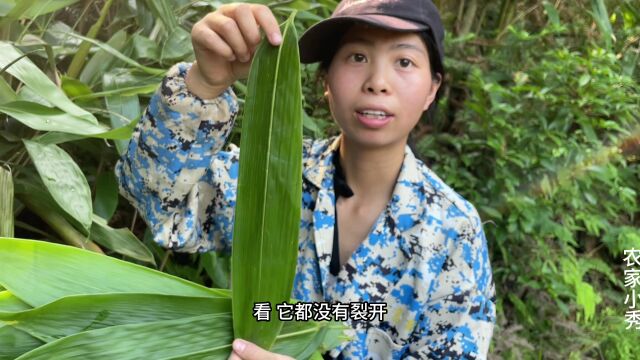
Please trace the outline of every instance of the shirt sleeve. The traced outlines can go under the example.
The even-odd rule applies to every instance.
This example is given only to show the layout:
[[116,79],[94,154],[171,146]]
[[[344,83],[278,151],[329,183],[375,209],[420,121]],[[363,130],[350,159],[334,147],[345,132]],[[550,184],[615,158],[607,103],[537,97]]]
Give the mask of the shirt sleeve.
[[203,100],[188,91],[184,79],[191,64],[179,63],[172,67],[153,96],[134,132],[127,151],[119,160],[115,168],[121,194],[131,202],[147,223],[157,243],[165,247],[187,252],[215,250],[230,251],[233,212],[231,204],[235,198],[234,172],[238,164],[237,147],[229,152],[221,151],[233,127],[238,108],[236,97],[230,87],[214,100]]
[[449,247],[450,251],[444,260],[443,265],[432,286],[434,289],[426,304],[418,329],[422,335],[421,339],[410,346],[409,358],[424,359],[486,359],[496,318],[495,301],[495,287],[493,281],[486,240],[480,219],[474,209],[475,217],[465,220],[458,231],[458,235]]

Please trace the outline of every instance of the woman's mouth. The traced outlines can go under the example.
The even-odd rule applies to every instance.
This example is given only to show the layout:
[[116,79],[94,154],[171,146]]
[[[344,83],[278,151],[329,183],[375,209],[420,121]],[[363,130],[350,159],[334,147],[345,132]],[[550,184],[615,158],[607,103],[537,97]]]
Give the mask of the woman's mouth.
[[361,110],[356,112],[356,116],[359,122],[365,126],[369,128],[373,128],[375,129],[383,127],[387,124],[393,119],[393,115],[380,110]]

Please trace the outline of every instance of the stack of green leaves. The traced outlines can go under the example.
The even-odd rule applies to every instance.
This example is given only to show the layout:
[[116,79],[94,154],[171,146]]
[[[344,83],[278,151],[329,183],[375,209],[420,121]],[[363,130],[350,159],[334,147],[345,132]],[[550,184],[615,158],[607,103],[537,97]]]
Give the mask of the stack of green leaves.
[[[229,355],[233,338],[230,294],[228,290],[212,289],[151,269],[78,248],[38,241],[8,238],[0,238],[0,359],[134,359],[148,358],[161,359],[226,359]],[[343,326],[334,322],[287,322],[276,339],[272,350],[299,359],[306,359],[339,345],[343,340]]]

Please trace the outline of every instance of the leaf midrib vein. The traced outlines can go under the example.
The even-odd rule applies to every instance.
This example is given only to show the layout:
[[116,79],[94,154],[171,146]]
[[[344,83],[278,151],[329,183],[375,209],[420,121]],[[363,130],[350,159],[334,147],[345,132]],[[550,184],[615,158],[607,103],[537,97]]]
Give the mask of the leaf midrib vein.
[[287,21],[280,46],[278,48],[278,54],[276,64],[276,71],[273,84],[271,101],[271,105],[269,121],[269,128],[267,142],[267,148],[266,155],[267,159],[266,164],[267,164],[265,174],[265,184],[263,194],[263,198],[261,214],[260,243],[260,252],[258,268],[258,294],[261,294],[262,280],[262,266],[264,255],[263,251],[265,234],[264,235],[265,227],[266,201],[269,179],[269,168],[270,170],[269,161],[271,152],[271,137],[273,129],[276,92],[280,70],[280,63],[282,51],[285,45],[285,40],[291,24]]

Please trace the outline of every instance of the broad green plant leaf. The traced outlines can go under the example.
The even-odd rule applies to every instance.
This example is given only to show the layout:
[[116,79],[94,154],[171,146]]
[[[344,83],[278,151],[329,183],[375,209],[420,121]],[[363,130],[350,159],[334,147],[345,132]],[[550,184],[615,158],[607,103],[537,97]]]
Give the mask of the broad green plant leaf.
[[23,18],[32,19],[36,17],[50,13],[71,5],[79,1],[77,0],[48,0],[44,1],[32,0],[16,0],[14,1],[3,1],[8,4],[3,4],[2,8],[4,9],[6,5],[15,5],[7,12],[0,12],[0,16],[4,16],[3,23]]
[[121,140],[129,139],[134,130],[139,118],[132,121],[128,124],[121,127],[104,132],[88,135],[82,135],[60,132],[48,132],[42,135],[35,137],[34,140],[42,144],[57,144],[81,139],[89,137],[106,139]]
[[119,87],[112,90],[107,90],[90,94],[79,96],[74,98],[74,100],[84,101],[102,97],[113,96],[113,95],[124,96],[147,95],[153,94],[158,87],[158,83],[153,83],[153,84],[134,86]]
[[80,0],[48,0],[46,1],[36,1],[36,5],[30,7],[28,11],[25,12],[25,17],[29,19],[33,19],[39,16],[51,13],[72,5]]
[[4,113],[14,118],[32,129],[43,131],[55,131],[80,135],[95,135],[108,132],[110,128],[98,123],[92,123],[71,115],[62,110],[45,106],[34,102],[26,101],[14,101],[0,105],[0,112]]
[[69,98],[74,98],[80,96],[87,96],[92,94],[91,88],[86,84],[81,81],[71,77],[65,76],[61,76],[61,88]]
[[4,69],[22,82],[34,92],[55,106],[69,114],[85,121],[90,124],[98,125],[96,118],[90,113],[71,102],[60,88],[55,85],[42,71],[11,44],[7,42],[0,42],[0,68]]
[[87,231],[91,227],[92,219],[92,208],[91,191],[84,175],[79,167],[75,162],[66,152],[56,145],[44,145],[34,141],[24,140],[25,146],[43,182],[59,206],[83,226]]
[[[39,241],[5,238],[0,238],[0,287],[9,289],[0,293],[0,358],[12,359],[28,351],[19,359],[103,359],[107,358],[130,359],[148,358],[227,359],[233,338],[231,310],[231,300],[227,291],[206,288],[169,275],[136,265],[75,248]],[[339,323],[306,321],[285,323],[282,333],[277,337],[275,347],[279,353],[303,359],[318,349],[328,349],[336,346],[346,339],[342,332],[347,328]],[[30,305],[38,307],[29,310]]]
[[[179,59],[182,59],[193,52],[192,44],[190,40],[191,37],[189,32],[180,27],[175,27],[167,36],[167,38],[160,49],[160,61],[175,61]],[[160,2],[154,1],[156,3]]]
[[[57,204],[40,179],[36,178],[37,174],[27,174],[28,179],[20,179],[16,182],[15,187],[16,198],[26,207],[46,223],[65,243],[84,249],[90,250],[102,254],[102,250],[94,243],[87,238],[88,232],[74,219],[63,210]],[[52,234],[44,233],[42,236],[46,239],[50,239]],[[85,233],[80,232],[78,229],[83,229]],[[41,230],[34,233],[41,233]]]
[[4,78],[0,77],[0,105],[17,100],[18,98],[16,94],[9,84],[8,84]]
[[[48,343],[19,357],[18,360],[35,359],[111,359],[130,360],[147,358],[160,359],[217,359],[226,360],[230,354],[233,337],[231,313],[218,313],[168,320],[112,326],[99,329],[80,332]],[[276,339],[276,347],[280,354],[292,356],[297,359],[305,359],[309,356],[300,356],[309,353],[309,344],[325,343],[325,339],[333,343],[341,336],[335,332],[329,337],[327,330],[333,329],[313,322],[290,322],[285,325],[282,333]]]
[[96,191],[93,208],[94,213],[107,221],[112,217],[115,212],[118,205],[118,197],[119,197],[117,180],[115,176],[114,171],[110,170],[102,173],[96,176],[95,193]]
[[0,165],[0,236],[13,237],[14,229],[14,218],[13,209],[14,189],[12,175],[10,169]]
[[229,288],[230,280],[230,257],[211,251],[200,255],[200,262],[211,279],[215,287],[220,288]]
[[0,360],[13,360],[22,354],[27,352],[44,344],[44,342],[30,335],[25,332],[15,328],[0,321]]
[[134,50],[134,54],[135,58],[142,59],[142,58],[154,60],[158,59],[159,55],[159,51],[158,46],[156,42],[138,33],[132,36],[132,45]]
[[[349,338],[344,336],[343,333],[345,326],[334,323],[292,322],[285,322],[282,331],[277,337],[271,351],[278,354],[287,355],[299,359],[313,359],[314,354],[318,352],[325,352],[336,347]],[[226,360],[230,349],[230,345],[224,345],[210,348],[206,350],[193,352],[183,355],[169,358],[171,360]]]
[[39,241],[7,238],[0,238],[0,285],[31,306],[40,306],[65,296],[87,294],[112,293],[145,293],[190,296],[213,297],[229,297],[229,292],[225,290],[210,289],[182,279],[141,266],[73,247]]
[[163,69],[154,68],[145,66],[132,59],[109,45],[103,42],[80,35],[79,34],[69,33],[69,35],[90,43],[118,59],[150,75],[162,75],[167,71]]
[[[271,347],[282,325],[275,311],[275,305],[289,300],[291,294],[296,265],[300,216],[302,177],[302,110],[299,55],[293,13],[282,27],[283,41],[279,47],[272,46],[265,40],[259,45],[250,70],[242,131],[237,202],[235,215],[232,256],[233,325],[235,337],[246,339],[267,349]],[[254,303],[271,303],[270,321],[258,321],[253,316]]]
[[[137,95],[123,95],[115,94],[105,97],[105,102],[107,109],[111,112],[110,119],[111,125],[115,128],[126,125],[132,121],[130,119],[136,119],[141,112],[139,99]],[[103,86],[104,90],[116,90],[124,86],[119,83],[117,74],[112,73],[108,73],[103,76]],[[126,140],[119,140],[115,142],[119,154],[123,154],[126,152],[129,141],[128,139]]]
[[6,290],[2,290],[0,293],[0,313],[7,312],[22,311],[31,309],[31,307],[15,296],[10,292]]
[[119,254],[124,255],[137,260],[155,265],[155,261],[153,256],[147,247],[127,228],[114,229],[107,224],[106,220],[94,214],[90,237],[93,241]]
[[27,353],[17,359],[23,360],[48,359],[81,359],[85,360],[98,359],[161,359],[186,353],[199,349],[230,344],[232,340],[232,332],[230,327],[231,319],[230,313],[220,313],[164,321],[114,326],[75,334],[49,343]]
[[8,312],[0,312],[0,320],[8,323],[20,330],[24,331],[44,341],[49,342],[84,331],[95,330],[112,326],[141,323],[184,318],[209,314],[226,313],[231,312],[231,302],[229,298],[190,297],[169,295],[127,293],[129,294],[107,294],[79,295],[64,297],[53,302],[37,308],[24,311]]

